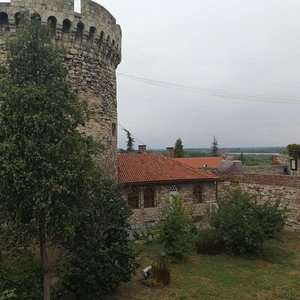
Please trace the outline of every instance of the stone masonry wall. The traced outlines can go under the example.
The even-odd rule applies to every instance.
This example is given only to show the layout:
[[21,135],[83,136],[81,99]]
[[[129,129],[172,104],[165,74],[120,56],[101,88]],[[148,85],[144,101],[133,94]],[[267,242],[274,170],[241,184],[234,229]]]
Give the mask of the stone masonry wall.
[[117,140],[117,110],[116,87],[116,69],[121,60],[121,29],[112,15],[102,6],[92,1],[82,0],[81,7],[81,14],[74,12],[74,0],[12,0],[11,3],[0,3],[0,63],[4,61],[6,56],[5,43],[6,37],[14,34],[18,28],[17,14],[23,11],[27,11],[31,14],[36,13],[41,17],[41,22],[52,27],[53,39],[58,46],[62,46],[66,51],[66,63],[69,74],[69,78],[73,86],[78,92],[81,99],[87,100],[94,116],[85,127],[85,131],[99,141],[106,147],[106,151],[100,160],[114,169],[116,164]]
[[281,154],[279,155],[274,155],[272,158],[272,163],[276,165],[281,164],[281,165],[285,165],[288,170],[288,174],[295,176],[300,176],[300,160],[298,157],[297,162],[297,170],[291,170],[290,159],[292,158],[287,155],[283,155]]
[[217,173],[220,177],[221,181],[218,185],[218,200],[223,200],[227,190],[230,188],[240,187],[244,190],[256,196],[260,202],[269,201],[274,202],[277,200],[281,200],[281,206],[288,208],[288,214],[286,222],[286,229],[291,230],[300,231],[300,177],[294,176],[280,176],[260,175],[248,174],[226,173]]
[[286,165],[273,165],[269,166],[243,166],[243,173],[256,174],[275,175],[283,175],[287,173],[288,171],[288,169]]
[[[155,186],[150,186],[155,191],[155,207],[149,208],[144,208],[143,202],[144,202],[143,196],[143,192],[148,186],[143,186],[135,187],[135,189],[139,191],[139,209],[133,209],[133,213],[128,223],[136,225],[141,231],[145,232],[148,222],[153,222],[157,223],[161,217],[161,210],[166,203],[170,198],[170,189],[173,185],[157,185]],[[196,217],[204,217],[207,211],[207,210],[211,209],[211,205],[216,204],[216,187],[214,183],[201,183],[202,191],[202,203],[194,203],[193,198],[193,190],[194,184],[181,184],[177,185],[179,188],[178,193],[183,196],[184,205],[187,210],[191,214]],[[127,191],[131,187],[126,187],[124,191],[126,197]]]

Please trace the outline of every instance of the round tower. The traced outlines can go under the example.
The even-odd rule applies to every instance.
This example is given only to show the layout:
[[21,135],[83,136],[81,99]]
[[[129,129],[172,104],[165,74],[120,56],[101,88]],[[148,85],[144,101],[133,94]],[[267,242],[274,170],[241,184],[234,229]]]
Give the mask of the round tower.
[[18,28],[20,12],[27,11],[31,14],[39,14],[42,24],[49,24],[55,42],[66,50],[66,62],[69,74],[69,78],[74,88],[78,90],[81,99],[86,99],[93,113],[90,121],[83,130],[105,145],[105,151],[101,158],[104,163],[115,166],[117,147],[117,110],[116,87],[116,69],[121,60],[121,29],[112,15],[102,6],[90,0],[81,0],[81,13],[74,12],[74,0],[11,0],[11,3],[0,3],[0,62],[5,60],[5,36],[14,34]]

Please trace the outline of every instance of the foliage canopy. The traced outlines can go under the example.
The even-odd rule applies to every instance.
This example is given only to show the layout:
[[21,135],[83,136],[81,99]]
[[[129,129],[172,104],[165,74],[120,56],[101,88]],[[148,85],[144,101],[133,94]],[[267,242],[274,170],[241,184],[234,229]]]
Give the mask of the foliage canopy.
[[287,147],[287,149],[289,157],[291,157],[300,158],[300,144],[289,144]]
[[126,152],[134,152],[134,145],[135,141],[131,134],[127,129],[122,129],[126,132],[127,138],[127,147]]
[[214,135],[211,147],[211,154],[214,158],[215,157],[219,156],[219,146],[218,141]]
[[77,295],[78,299],[99,299],[113,290],[122,282],[128,281],[135,270],[136,266],[134,253],[128,242],[127,223],[131,212],[127,204],[122,197],[121,190],[113,182],[103,179],[101,174],[97,170],[91,183],[91,192],[86,209],[80,213],[79,221],[75,227],[75,234],[67,240],[65,246],[68,250],[69,254],[69,258],[68,262],[62,270],[60,274],[60,280],[58,288],[60,292],[71,291]]
[[182,141],[179,137],[176,141],[174,151],[174,157],[177,158],[181,158],[185,157],[185,153],[183,149],[183,146]]
[[0,207],[2,214],[2,221],[10,226],[14,237],[6,241],[15,246],[19,243],[23,245],[32,245],[39,244],[40,248],[44,279],[44,296],[46,300],[50,297],[47,256],[47,242],[60,240],[71,231],[74,220],[75,212],[82,206],[87,192],[87,173],[93,166],[91,155],[96,148],[96,144],[89,138],[82,135],[77,128],[87,120],[88,112],[86,103],[79,101],[66,78],[67,72],[63,64],[63,55],[52,42],[49,28],[41,24],[38,18],[29,19],[24,16],[21,27],[17,32],[16,37],[7,42],[7,64],[1,66],[0,81],[0,124],[1,128],[0,137]]
[[227,193],[226,199],[220,202],[218,210],[212,212],[210,219],[210,223],[219,233],[223,240],[224,244],[228,251],[235,253],[254,252],[262,249],[264,241],[272,238],[283,228],[284,222],[284,216],[285,210],[279,207],[279,201],[272,204],[271,202],[258,203],[254,196],[239,189],[234,189]]
[[191,253],[193,246],[193,239],[191,230],[192,228],[192,221],[185,211],[182,202],[182,197],[179,195],[173,195],[170,199],[166,206],[162,210],[162,220],[158,223],[159,235],[159,241],[163,246],[167,256],[169,256],[173,262],[181,262],[187,254]]
[[[127,280],[133,271],[133,254],[128,245],[126,230],[128,209],[121,195],[115,191],[111,182],[105,182],[92,157],[101,151],[101,146],[78,130],[88,120],[89,112],[85,101],[80,101],[68,82],[63,53],[54,45],[49,28],[41,24],[37,18],[30,19],[25,16],[15,38],[7,42],[8,55],[6,64],[1,65],[0,80],[0,230],[5,229],[5,234],[1,232],[0,247],[8,249],[30,246],[32,249],[39,245],[43,279],[43,299],[50,299],[50,282],[47,252],[48,246],[52,243],[63,245],[69,242],[69,250],[82,273],[88,275],[84,285],[88,287],[87,294],[95,292],[88,285],[92,280],[95,286],[100,286],[105,290],[111,289],[123,280]],[[101,265],[101,275],[95,267]],[[73,276],[80,276],[75,271]]]

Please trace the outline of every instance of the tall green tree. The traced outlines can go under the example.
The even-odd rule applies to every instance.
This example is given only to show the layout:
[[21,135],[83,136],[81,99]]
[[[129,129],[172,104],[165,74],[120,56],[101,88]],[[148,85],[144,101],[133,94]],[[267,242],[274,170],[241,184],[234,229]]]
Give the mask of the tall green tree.
[[76,294],[78,299],[100,299],[113,290],[118,286],[120,282],[129,280],[136,267],[135,257],[128,241],[128,219],[131,214],[131,210],[122,196],[122,190],[112,182],[101,178],[103,175],[96,170],[91,183],[91,192],[86,209],[81,212],[79,220],[75,227],[74,234],[66,242],[65,246],[68,250],[67,272],[62,272],[60,278],[61,280],[59,286],[63,286],[62,291],[71,291]]
[[179,137],[176,141],[174,151],[174,157],[177,158],[181,158],[185,157],[185,154],[183,148],[182,140]]
[[162,218],[158,224],[159,236],[159,240],[167,254],[173,262],[181,262],[187,254],[191,253],[193,246],[193,240],[191,231],[192,227],[192,221],[184,209],[182,196],[178,195],[173,195],[171,199],[167,202],[165,207],[163,207],[162,212]]
[[126,152],[134,152],[134,145],[135,141],[131,134],[127,129],[122,129],[126,132],[127,136],[127,147]]
[[215,157],[219,156],[219,145],[218,141],[214,135],[211,147],[211,154],[214,158]]
[[60,241],[73,230],[76,213],[82,206],[88,192],[87,188],[89,179],[86,175],[93,166],[91,155],[95,153],[96,146],[92,140],[82,135],[77,129],[79,125],[84,125],[88,115],[87,107],[85,103],[79,101],[67,80],[67,72],[63,65],[63,54],[53,45],[49,28],[41,24],[37,18],[30,19],[25,16],[22,21],[23,26],[18,30],[15,38],[7,42],[7,64],[1,66],[0,80],[0,200],[1,222],[6,224],[15,238],[10,237],[9,241],[24,245],[39,245],[43,276],[43,291],[44,299],[50,299],[49,263],[47,253],[49,242]]

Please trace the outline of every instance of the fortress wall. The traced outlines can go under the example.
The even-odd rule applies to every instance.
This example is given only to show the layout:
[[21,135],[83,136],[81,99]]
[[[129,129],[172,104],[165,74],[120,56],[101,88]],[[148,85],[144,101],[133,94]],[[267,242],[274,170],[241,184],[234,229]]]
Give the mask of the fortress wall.
[[275,201],[280,200],[281,206],[286,207],[288,210],[285,229],[297,231],[300,231],[300,177],[298,176],[260,175],[235,173],[225,173],[217,172],[221,180],[218,184],[218,198],[221,202],[225,196],[228,189],[239,187],[257,197],[258,201],[263,202],[269,201],[274,203]]

